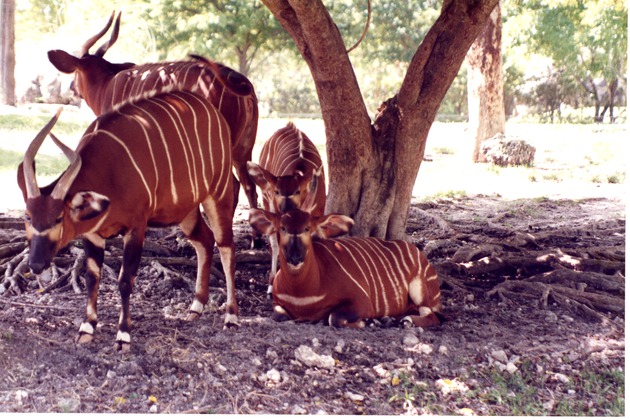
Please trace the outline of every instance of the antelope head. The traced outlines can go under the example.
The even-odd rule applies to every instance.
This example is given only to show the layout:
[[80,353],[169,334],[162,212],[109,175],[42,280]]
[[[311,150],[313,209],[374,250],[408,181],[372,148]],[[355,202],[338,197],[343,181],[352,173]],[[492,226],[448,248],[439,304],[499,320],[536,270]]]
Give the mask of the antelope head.
[[282,213],[302,207],[303,203],[309,199],[310,195],[316,191],[317,179],[321,174],[323,166],[313,172],[310,176],[305,174],[301,171],[297,170],[291,175],[281,176],[276,176],[260,166],[252,162],[248,162],[247,165],[249,174],[257,185],[261,188],[262,193],[267,197],[271,204],[271,211]]
[[[47,269],[56,253],[76,236],[75,223],[82,220],[88,220],[100,214],[108,208],[109,204],[107,197],[91,192],[82,192],[75,194],[69,201],[66,197],[81,168],[81,157],[75,152],[66,146],[50,132],[55,124],[61,111],[61,107],[56,114],[38,134],[28,147],[22,163],[18,166],[18,184],[23,194],[26,206],[25,217],[25,227],[27,239],[29,243],[29,266],[34,273],[38,274]],[[37,183],[35,169],[35,157],[42,143],[49,134],[54,142],[63,152],[70,161],[70,165],[51,185],[40,189]]]
[[69,74],[75,74],[75,79],[73,83],[73,88],[76,95],[89,101],[87,97],[95,86],[100,85],[108,76],[112,76],[119,72],[133,67],[136,64],[130,63],[125,63],[117,64],[111,63],[103,58],[108,49],[116,42],[119,32],[121,13],[119,13],[114,25],[110,39],[100,46],[94,54],[90,54],[89,50],[109,29],[112,24],[116,12],[112,12],[107,24],[101,31],[87,40],[83,45],[78,53],[78,57],[61,50],[49,50],[48,57],[50,61],[59,71]]
[[280,258],[285,260],[290,271],[295,272],[299,271],[313,249],[313,237],[324,238],[334,238],[348,233],[354,223],[351,218],[340,214],[332,214],[316,217],[305,211],[299,209],[291,210],[282,214],[277,214],[259,209],[252,209],[250,213],[249,221],[252,226],[261,232],[268,235],[279,233]]

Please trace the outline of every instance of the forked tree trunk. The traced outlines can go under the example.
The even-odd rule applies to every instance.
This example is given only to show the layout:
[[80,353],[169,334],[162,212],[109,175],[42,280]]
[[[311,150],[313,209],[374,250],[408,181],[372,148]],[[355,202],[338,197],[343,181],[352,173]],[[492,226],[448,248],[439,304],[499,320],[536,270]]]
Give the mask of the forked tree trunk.
[[442,99],[456,75],[472,43],[480,32],[486,19],[497,4],[499,0],[445,0],[441,14],[416,51],[398,94],[384,102],[372,124],[340,33],[320,0],[262,0],[291,36],[311,70],[321,107],[327,139],[326,147],[328,161],[327,176],[329,180],[326,211],[347,214],[356,221],[351,234],[358,236],[375,236],[393,239],[405,237],[406,222],[414,184],[423,158],[427,136]]
[[469,124],[469,131],[474,137],[473,162],[485,162],[486,160],[480,150],[481,143],[499,133],[505,133],[505,111],[503,97],[503,73],[501,51],[501,18],[500,5],[498,4],[491,14],[482,32],[473,44],[466,58],[467,64]]
[[15,85],[15,78],[14,74],[15,68],[15,0],[0,0],[0,103],[7,105],[16,106]]

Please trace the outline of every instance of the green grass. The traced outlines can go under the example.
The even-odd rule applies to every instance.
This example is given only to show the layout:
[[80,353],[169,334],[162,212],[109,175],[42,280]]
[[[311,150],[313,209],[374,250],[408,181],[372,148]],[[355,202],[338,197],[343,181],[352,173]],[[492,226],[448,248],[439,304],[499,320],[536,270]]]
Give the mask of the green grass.
[[579,371],[565,372],[568,380],[565,384],[554,379],[554,373],[538,368],[535,363],[527,360],[519,364],[519,369],[511,374],[491,366],[483,367],[478,366],[463,375],[468,378],[457,380],[465,384],[476,383],[465,390],[442,393],[436,388],[434,379],[417,379],[414,374],[402,371],[392,372],[392,379],[395,375],[399,380],[397,385],[390,385],[388,403],[401,413],[413,414],[415,409],[427,414],[438,415],[459,415],[462,409],[474,411],[476,415],[509,416],[625,416],[625,374],[615,369],[607,370],[601,367],[596,371],[591,367],[584,368]]
[[[0,115],[0,130],[15,131],[38,131],[52,118],[53,114],[48,115],[39,115],[31,116],[12,114]],[[56,134],[64,135],[73,134],[84,131],[86,127],[85,123],[70,121],[65,121],[61,118],[56,124],[54,130]]]
[[[37,174],[45,176],[58,174],[65,170],[70,162],[64,157],[56,157],[45,155],[38,155],[36,159]],[[0,149],[0,171],[13,171],[17,170],[19,164],[23,159],[23,153],[7,150]]]

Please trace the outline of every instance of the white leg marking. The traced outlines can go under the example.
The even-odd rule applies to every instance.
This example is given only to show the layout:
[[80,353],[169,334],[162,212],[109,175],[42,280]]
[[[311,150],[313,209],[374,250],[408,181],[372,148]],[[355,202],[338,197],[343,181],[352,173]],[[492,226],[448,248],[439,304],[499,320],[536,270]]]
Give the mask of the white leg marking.
[[119,331],[118,331],[116,339],[117,342],[130,343],[130,334],[125,332]]
[[83,322],[80,327],[79,332],[87,334],[92,335],[94,334],[94,330],[93,326],[89,323],[87,322]]

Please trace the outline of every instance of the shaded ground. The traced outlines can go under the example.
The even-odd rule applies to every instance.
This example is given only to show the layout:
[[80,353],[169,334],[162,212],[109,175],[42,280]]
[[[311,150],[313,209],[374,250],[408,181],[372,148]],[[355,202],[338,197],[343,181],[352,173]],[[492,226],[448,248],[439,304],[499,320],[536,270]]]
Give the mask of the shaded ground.
[[[449,321],[437,328],[425,330],[378,324],[361,331],[332,329],[328,326],[273,322],[265,284],[269,255],[267,251],[247,252],[247,210],[239,209],[235,232],[238,240],[237,289],[241,327],[235,331],[222,331],[224,283],[214,277],[213,302],[201,318],[192,324],[182,321],[191,302],[195,268],[192,248],[180,239],[176,229],[153,230],[132,298],[133,333],[131,353],[118,355],[113,349],[119,305],[116,281],[120,252],[115,243],[106,262],[113,270],[100,286],[99,325],[94,342],[79,348],[72,342],[84,315],[85,298],[66,281],[46,293],[41,292],[51,280],[31,278],[22,294],[17,294],[4,276],[8,260],[23,249],[23,233],[15,214],[1,218],[0,259],[3,291],[0,301],[0,412],[268,413],[389,414],[419,413],[444,414],[623,415],[625,395],[624,370],[625,346],[625,211],[623,203],[612,199],[504,201],[496,197],[478,196],[414,204],[409,219],[409,236],[425,253],[441,274],[444,311]],[[68,252],[56,260],[60,268],[70,267],[75,257]]]

